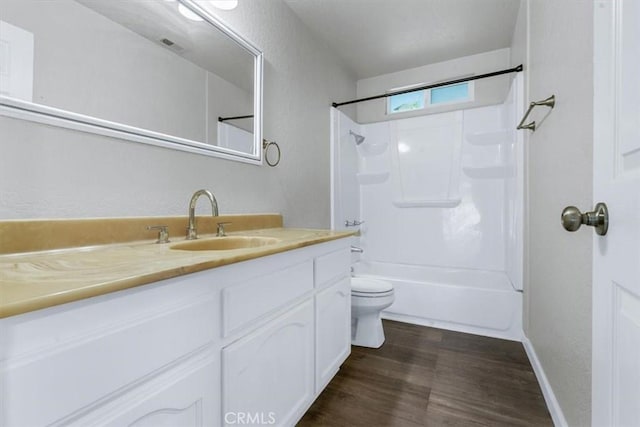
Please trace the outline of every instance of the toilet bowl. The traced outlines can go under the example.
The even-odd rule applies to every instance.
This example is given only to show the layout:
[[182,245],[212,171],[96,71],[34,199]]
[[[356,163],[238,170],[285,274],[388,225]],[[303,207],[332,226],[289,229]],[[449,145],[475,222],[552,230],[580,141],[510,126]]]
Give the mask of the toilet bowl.
[[352,340],[352,345],[374,348],[378,348],[383,344],[385,339],[381,316],[381,311],[391,305],[394,300],[394,294],[393,285],[389,282],[375,279],[356,277],[351,277],[351,296]]

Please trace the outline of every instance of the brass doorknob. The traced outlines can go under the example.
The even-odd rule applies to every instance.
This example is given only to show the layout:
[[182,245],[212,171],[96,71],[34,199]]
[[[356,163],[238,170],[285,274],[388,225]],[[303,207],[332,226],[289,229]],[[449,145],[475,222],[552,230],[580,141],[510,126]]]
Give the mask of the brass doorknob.
[[568,206],[562,211],[561,218],[561,223],[566,230],[572,232],[577,231],[583,224],[595,227],[596,234],[603,236],[607,234],[609,218],[606,203],[597,203],[595,207],[594,211],[582,213],[580,211],[576,206]]

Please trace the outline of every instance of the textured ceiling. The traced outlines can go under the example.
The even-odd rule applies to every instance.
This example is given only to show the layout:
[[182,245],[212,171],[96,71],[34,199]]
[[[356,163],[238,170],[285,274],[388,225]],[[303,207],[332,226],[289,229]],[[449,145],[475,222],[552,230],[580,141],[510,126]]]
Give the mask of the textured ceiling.
[[359,78],[365,78],[511,46],[510,45],[521,0],[283,0],[316,35],[326,41],[329,45],[345,62]]

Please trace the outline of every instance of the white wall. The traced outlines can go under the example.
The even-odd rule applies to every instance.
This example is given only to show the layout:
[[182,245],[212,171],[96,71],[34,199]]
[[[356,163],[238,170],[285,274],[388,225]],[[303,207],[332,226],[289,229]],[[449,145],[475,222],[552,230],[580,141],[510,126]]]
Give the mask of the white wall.
[[[528,167],[528,236],[527,252],[528,276],[525,282],[525,333],[531,342],[569,426],[590,426],[591,394],[591,275],[592,229],[571,233],[565,232],[559,222],[560,213],[566,205],[575,205],[583,209],[592,209],[592,125],[593,43],[592,2],[585,0],[562,2],[550,0],[524,0],[512,47],[513,60],[518,61],[527,56],[528,102],[556,95],[557,105],[534,134],[527,131]],[[540,111],[532,118],[540,120]]]
[[[358,81],[357,94],[359,98],[383,94],[393,89],[408,86],[428,84],[510,68],[510,49],[506,48],[438,63],[431,64],[397,72],[360,80]],[[503,103],[509,90],[512,76],[504,75],[475,81],[475,96],[473,101],[461,104],[438,106],[424,110],[394,114],[392,119],[420,116],[421,115]],[[357,119],[359,123],[366,123],[389,120],[386,110],[386,99],[380,99],[357,104]]]
[[[265,2],[240,2],[238,8],[229,12],[212,11],[265,52],[264,136],[279,143],[282,150],[282,160],[278,168],[260,167],[52,127],[0,116],[0,218],[118,217],[123,216],[186,214],[188,201],[192,193],[199,188],[210,188],[218,199],[222,213],[264,212],[282,212],[289,226],[329,227],[329,107],[332,101],[355,97],[355,79],[325,45],[314,38],[297,17],[279,0]],[[204,202],[198,211],[206,212]]]

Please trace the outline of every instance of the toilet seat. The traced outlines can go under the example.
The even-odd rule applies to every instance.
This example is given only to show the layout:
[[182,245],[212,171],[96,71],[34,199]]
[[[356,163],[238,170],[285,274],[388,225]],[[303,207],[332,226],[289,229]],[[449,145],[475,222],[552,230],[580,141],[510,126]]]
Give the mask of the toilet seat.
[[364,292],[352,291],[351,293],[352,297],[371,298],[381,298],[389,296],[394,294],[393,290],[389,290],[391,291],[383,292]]
[[351,277],[351,287],[352,295],[371,296],[382,296],[393,292],[393,286],[390,282],[376,279],[357,277]]

